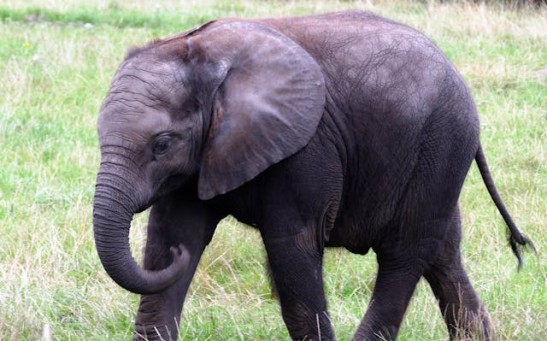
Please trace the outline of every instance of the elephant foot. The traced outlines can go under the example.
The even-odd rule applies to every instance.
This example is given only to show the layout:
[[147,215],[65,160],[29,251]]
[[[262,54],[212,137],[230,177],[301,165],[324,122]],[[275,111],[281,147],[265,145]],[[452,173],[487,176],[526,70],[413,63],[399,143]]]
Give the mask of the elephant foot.
[[133,338],[134,341],[172,341],[177,340],[178,334],[174,333],[165,325],[155,325],[151,324],[147,325],[142,325],[136,324],[134,333]]

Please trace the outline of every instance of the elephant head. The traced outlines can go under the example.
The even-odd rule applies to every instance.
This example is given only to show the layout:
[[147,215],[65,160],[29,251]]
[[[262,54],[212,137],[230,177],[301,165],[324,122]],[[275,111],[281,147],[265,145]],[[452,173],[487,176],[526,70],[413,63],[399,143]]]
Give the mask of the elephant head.
[[93,217],[95,240],[100,259],[107,273],[121,286],[135,293],[148,294],[165,290],[184,273],[190,256],[183,246],[173,246],[173,263],[161,271],[144,270],[136,263],[130,251],[128,236],[133,215],[149,207],[162,195],[181,187],[197,189],[199,200],[207,200],[230,191],[251,180],[271,165],[295,153],[306,145],[314,134],[324,110],[325,86],[320,66],[304,49],[280,32],[257,23],[243,22],[218,22],[167,40],[159,41],[130,53],[118,69],[100,111],[98,129],[101,152],[101,163],[96,182]]

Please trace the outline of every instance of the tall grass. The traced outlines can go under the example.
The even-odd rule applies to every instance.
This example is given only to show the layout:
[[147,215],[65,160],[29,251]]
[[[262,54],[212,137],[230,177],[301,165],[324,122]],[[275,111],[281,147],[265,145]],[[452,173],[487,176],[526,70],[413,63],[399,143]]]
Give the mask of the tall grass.
[[[520,273],[506,241],[505,228],[474,167],[466,181],[461,200],[464,222],[463,250],[466,267],[503,340],[546,340],[547,303],[545,259],[547,208],[547,71],[547,12],[544,8],[522,7],[517,12],[498,4],[488,5],[465,2],[347,1],[156,1],[30,1],[5,0],[0,7],[0,340],[36,340],[43,337],[59,340],[117,340],[130,338],[138,297],[119,288],[106,276],[95,253],[91,229],[91,210],[94,180],[99,160],[95,126],[97,112],[115,69],[129,47],[162,36],[173,34],[214,17],[304,14],[351,8],[372,10],[418,28],[434,39],[463,74],[474,94],[482,120],[482,141],[499,190],[517,223],[534,240],[540,256],[526,255],[524,268]],[[222,222],[199,267],[186,302],[180,336],[189,340],[289,339],[273,297],[263,267],[265,255],[258,233],[230,218]],[[374,283],[375,263],[374,255],[356,256],[342,250],[329,250],[325,256],[325,281],[332,320],[339,340],[349,339],[363,315]],[[433,295],[425,283],[420,283],[401,329],[399,340],[444,340],[448,337]],[[141,214],[133,224],[131,241],[137,257],[143,243],[146,214]]]

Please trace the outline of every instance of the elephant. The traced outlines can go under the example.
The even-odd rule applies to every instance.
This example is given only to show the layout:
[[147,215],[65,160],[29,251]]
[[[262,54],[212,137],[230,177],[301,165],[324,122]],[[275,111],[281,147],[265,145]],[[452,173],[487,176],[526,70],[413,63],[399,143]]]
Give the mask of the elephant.
[[[479,118],[470,91],[452,64],[433,42],[412,28],[368,12],[353,11],[294,17],[213,20],[186,32],[131,49],[116,72],[101,107],[97,123],[101,160],[96,180],[93,207],[94,238],[98,255],[106,272],[118,285],[141,296],[134,330],[134,339],[176,339],[185,296],[204,250],[209,243],[220,220],[229,215],[260,231],[284,322],[292,340],[332,340],[335,336],[328,315],[323,283],[322,260],[325,247],[342,247],[358,255],[373,249],[379,266],[370,303],[353,339],[357,340],[395,339],[404,314],[418,281],[424,276],[437,299],[451,339],[478,336],[487,339],[495,338],[487,310],[473,289],[460,259],[461,222],[458,198],[466,175],[474,159],[494,202],[508,227],[510,244],[521,266],[521,249],[532,243],[516,226],[496,190],[479,138]],[[143,265],[136,263],[127,240],[133,215],[150,208]]]

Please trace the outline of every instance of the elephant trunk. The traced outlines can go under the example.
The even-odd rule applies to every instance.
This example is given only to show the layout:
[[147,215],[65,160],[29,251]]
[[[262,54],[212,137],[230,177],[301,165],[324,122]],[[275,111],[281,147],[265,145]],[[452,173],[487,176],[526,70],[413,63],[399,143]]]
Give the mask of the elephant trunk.
[[173,261],[167,268],[157,271],[145,270],[138,265],[131,254],[129,242],[129,230],[134,213],[139,209],[135,193],[135,189],[121,188],[119,175],[105,171],[102,166],[97,179],[94,198],[93,217],[94,235],[97,251],[102,264],[109,276],[118,284],[125,289],[138,294],[153,294],[164,290],[173,284],[176,280],[182,276],[189,264],[190,256],[186,249],[181,245],[171,248]]

